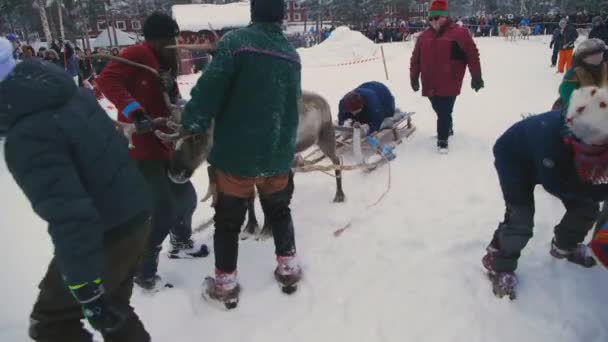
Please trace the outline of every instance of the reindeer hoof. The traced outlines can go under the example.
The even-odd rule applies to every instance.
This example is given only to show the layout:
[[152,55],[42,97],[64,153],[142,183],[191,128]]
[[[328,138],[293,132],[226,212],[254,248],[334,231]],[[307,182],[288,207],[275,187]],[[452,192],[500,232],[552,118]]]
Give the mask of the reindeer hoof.
[[343,194],[336,194],[336,195],[333,201],[335,203],[344,203],[345,201],[345,195]]
[[240,233],[240,239],[242,240],[246,240],[254,236],[259,233],[260,229],[258,224],[257,223],[253,223],[249,222],[246,226],[244,230]]
[[261,241],[265,241],[273,237],[272,228],[270,225],[266,224],[264,226],[257,236],[256,240]]

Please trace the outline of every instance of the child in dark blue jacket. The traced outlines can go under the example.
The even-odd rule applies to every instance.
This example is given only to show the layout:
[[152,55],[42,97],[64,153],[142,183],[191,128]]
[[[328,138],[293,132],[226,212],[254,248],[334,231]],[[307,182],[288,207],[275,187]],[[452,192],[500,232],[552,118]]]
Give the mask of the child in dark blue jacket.
[[364,136],[380,130],[386,118],[392,118],[395,113],[395,100],[389,89],[383,84],[379,82],[368,82],[361,85],[344,96],[339,104],[339,116],[338,114],[339,125],[350,126],[355,122],[361,124],[361,131]]
[[505,294],[511,293],[517,283],[515,272],[520,254],[533,234],[535,204],[534,191],[536,185],[542,185],[545,190],[561,200],[566,208],[566,214],[555,228],[555,236],[552,242],[550,254],[559,259],[565,259],[586,267],[591,267],[596,264],[587,245],[581,244],[597,219],[598,203],[608,198],[608,119],[608,89],[587,86],[574,92],[567,113],[556,111],[534,116],[517,123],[507,130],[497,141],[494,147],[495,165],[506,205],[505,219],[498,227],[483,259],[483,263]]

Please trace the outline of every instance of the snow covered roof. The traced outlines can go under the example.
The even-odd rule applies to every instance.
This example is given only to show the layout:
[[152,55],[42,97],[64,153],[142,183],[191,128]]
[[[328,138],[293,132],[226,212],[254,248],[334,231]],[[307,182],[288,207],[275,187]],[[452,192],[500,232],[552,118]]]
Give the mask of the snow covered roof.
[[[118,41],[118,46],[127,46],[134,45],[138,42],[136,35],[127,33],[116,28],[116,37]],[[95,40],[95,41],[91,43],[93,47],[108,47],[111,45],[116,45],[114,41],[114,34],[113,29],[110,33],[112,40],[114,44],[110,44],[110,41],[108,35],[108,29],[104,29]]]
[[203,30],[219,30],[227,28],[235,28],[247,26],[250,22],[250,5],[249,1],[219,5],[213,4],[196,4],[176,5],[172,6],[172,13],[173,17],[177,22],[181,31],[188,31],[197,32]]

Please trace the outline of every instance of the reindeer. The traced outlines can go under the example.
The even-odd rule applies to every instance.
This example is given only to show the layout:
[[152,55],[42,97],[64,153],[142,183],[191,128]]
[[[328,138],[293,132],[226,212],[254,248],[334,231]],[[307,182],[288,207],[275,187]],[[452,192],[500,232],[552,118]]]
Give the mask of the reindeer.
[[[313,92],[303,91],[299,104],[299,122],[296,143],[296,152],[300,153],[315,145],[331,160],[334,165],[340,165],[340,160],[336,151],[336,137],[332,119],[330,106],[323,97]],[[181,127],[176,123],[168,122],[167,126],[179,133],[167,134],[157,131],[157,136],[163,140],[176,142],[175,149],[169,164],[168,175],[173,182],[180,183],[187,182],[199,166],[204,162],[211,151],[213,143],[214,124],[205,132],[201,134],[184,135],[180,133]],[[272,232],[271,228],[266,223],[261,231],[259,227],[254,208],[254,197],[248,201],[248,221],[240,238],[246,238],[257,233],[263,238],[271,236]],[[334,202],[339,203],[344,202],[345,196],[342,187],[342,174],[338,168],[335,173],[337,187]],[[215,187],[212,172],[210,172],[208,193],[203,200],[204,202],[215,194]],[[301,161],[297,157],[294,166]]]

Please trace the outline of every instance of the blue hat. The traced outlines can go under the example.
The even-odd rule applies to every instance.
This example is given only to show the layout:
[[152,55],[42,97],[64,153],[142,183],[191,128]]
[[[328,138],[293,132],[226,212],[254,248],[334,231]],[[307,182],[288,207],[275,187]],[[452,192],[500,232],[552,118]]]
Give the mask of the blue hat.
[[13,46],[8,40],[4,38],[0,38],[0,82],[4,80],[12,71],[16,67],[16,62],[13,56]]

